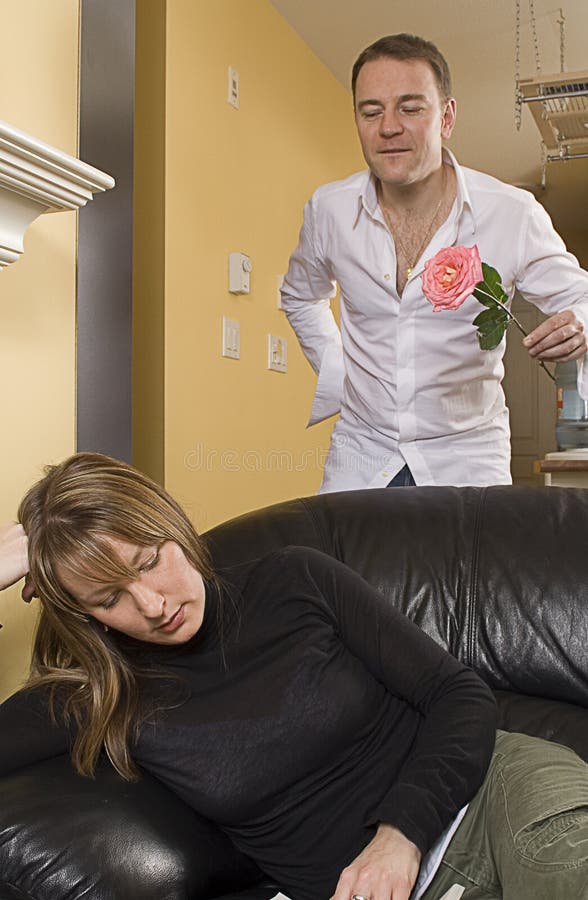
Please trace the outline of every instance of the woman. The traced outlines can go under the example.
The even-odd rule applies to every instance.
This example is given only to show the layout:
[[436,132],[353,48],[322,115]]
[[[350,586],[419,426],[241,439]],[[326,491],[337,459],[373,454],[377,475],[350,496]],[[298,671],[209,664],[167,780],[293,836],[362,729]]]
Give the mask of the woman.
[[[470,842],[495,806],[493,787],[504,779],[505,758],[519,764],[522,755],[561,753],[588,790],[584,766],[568,751],[525,738],[521,751],[511,736],[501,734],[488,777],[478,792],[490,763],[495,737],[495,709],[491,694],[479,679],[384,602],[357,575],[330,558],[307,548],[288,548],[222,573],[213,572],[205,547],[180,508],[163,490],[132,468],[97,454],[80,454],[55,467],[25,496],[18,514],[23,527],[9,526],[0,535],[0,588],[19,579],[28,570],[42,603],[29,686],[0,707],[2,735],[18,734],[15,723],[37,720],[49,694],[57,728],[40,728],[24,748],[5,739],[0,746],[0,773],[72,747],[73,764],[81,774],[91,774],[103,749],[123,778],[137,778],[137,764],[154,774],[202,814],[214,821],[294,900],[369,898],[373,900],[408,900],[421,872],[414,896],[439,900],[456,879],[449,855]],[[535,880],[528,867],[505,862],[488,883],[504,882],[504,897],[573,896],[585,865],[566,859],[550,872],[565,870],[567,881]],[[433,877],[443,846],[455,832],[443,864]],[[471,898],[501,896],[495,893],[471,893]]]

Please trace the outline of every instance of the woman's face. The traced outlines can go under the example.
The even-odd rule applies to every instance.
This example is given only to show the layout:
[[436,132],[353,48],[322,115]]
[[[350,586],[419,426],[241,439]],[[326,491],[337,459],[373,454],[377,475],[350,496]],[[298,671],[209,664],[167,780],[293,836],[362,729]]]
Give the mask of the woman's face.
[[170,540],[153,547],[141,547],[118,538],[110,536],[107,540],[116,555],[140,571],[135,579],[109,584],[92,580],[58,568],[58,576],[63,586],[80,604],[84,611],[100,622],[137,640],[160,644],[181,644],[193,637],[201,626],[204,612],[205,592],[203,580],[199,572],[191,565],[178,545]]

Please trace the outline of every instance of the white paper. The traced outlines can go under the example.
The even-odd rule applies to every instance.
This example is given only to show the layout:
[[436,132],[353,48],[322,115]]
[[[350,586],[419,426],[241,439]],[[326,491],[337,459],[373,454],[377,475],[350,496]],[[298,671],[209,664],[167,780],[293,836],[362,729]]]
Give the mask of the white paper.
[[439,899],[442,900],[460,900],[460,899],[465,891],[465,887],[455,884]]

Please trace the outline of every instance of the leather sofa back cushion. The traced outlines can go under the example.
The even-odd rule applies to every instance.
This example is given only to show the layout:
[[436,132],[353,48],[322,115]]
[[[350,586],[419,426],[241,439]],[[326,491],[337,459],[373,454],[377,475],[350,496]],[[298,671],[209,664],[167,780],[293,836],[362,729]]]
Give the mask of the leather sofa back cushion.
[[289,502],[247,514],[215,528],[206,533],[217,566],[229,565],[289,544],[311,545],[348,563],[445,648],[472,667],[494,688],[588,706],[588,490],[499,486],[487,488],[431,488],[389,489],[329,494]]

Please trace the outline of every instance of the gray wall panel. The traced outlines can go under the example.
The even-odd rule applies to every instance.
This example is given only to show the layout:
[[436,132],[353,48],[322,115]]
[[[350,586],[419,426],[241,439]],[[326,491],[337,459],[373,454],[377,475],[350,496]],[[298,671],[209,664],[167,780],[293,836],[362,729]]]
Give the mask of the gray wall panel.
[[77,450],[96,450],[131,461],[132,269],[133,231],[133,148],[135,25],[135,0],[81,0],[80,108],[80,158],[115,176],[117,187],[96,198],[79,213],[77,342]]

